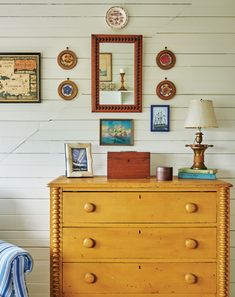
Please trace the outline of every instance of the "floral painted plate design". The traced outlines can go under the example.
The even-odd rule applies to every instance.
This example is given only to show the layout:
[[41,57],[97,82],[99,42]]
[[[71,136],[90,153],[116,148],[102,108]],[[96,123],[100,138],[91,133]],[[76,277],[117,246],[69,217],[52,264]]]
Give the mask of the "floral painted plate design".
[[77,96],[78,90],[77,85],[73,82],[68,79],[65,81],[61,82],[58,88],[58,93],[61,98],[65,100],[69,100],[73,99]]
[[72,51],[68,49],[66,49],[59,53],[58,57],[57,58],[58,65],[62,68],[66,70],[69,70],[75,67],[77,63],[77,58],[76,54]]
[[119,6],[113,6],[107,11],[106,16],[106,22],[111,28],[115,29],[119,29],[123,28],[127,25],[128,21],[128,15],[127,11],[123,8]]
[[168,100],[173,98],[175,96],[176,92],[176,88],[174,84],[171,81],[165,80],[163,81],[162,81],[158,84],[156,89],[156,93],[158,96],[160,98],[164,100]]
[[174,66],[176,61],[176,57],[175,57],[174,53],[166,49],[160,52],[159,52],[156,58],[156,62],[157,64],[160,68],[165,70],[170,69]]

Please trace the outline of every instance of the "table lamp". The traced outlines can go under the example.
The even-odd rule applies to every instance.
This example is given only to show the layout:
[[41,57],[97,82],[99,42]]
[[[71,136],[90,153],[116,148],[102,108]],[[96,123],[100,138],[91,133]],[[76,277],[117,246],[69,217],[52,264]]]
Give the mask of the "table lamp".
[[184,126],[186,128],[194,128],[198,129],[195,135],[195,139],[193,144],[187,145],[185,147],[191,147],[194,153],[194,158],[193,162],[192,169],[207,169],[204,163],[204,154],[205,150],[209,147],[213,147],[213,145],[201,144],[203,139],[203,134],[201,131],[202,128],[218,127],[213,107],[213,103],[212,100],[206,100],[200,99],[198,100],[191,100],[189,107],[188,114]]

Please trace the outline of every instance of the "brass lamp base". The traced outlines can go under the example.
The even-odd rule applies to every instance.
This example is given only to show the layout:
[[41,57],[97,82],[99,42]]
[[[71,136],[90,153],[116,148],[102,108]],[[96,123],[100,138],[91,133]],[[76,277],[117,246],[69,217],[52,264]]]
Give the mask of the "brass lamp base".
[[194,153],[194,157],[193,164],[191,168],[192,169],[207,169],[207,168],[204,163],[204,154],[205,150],[209,147],[213,147],[213,145],[201,144],[189,144],[191,145],[186,145],[186,147],[191,147]]

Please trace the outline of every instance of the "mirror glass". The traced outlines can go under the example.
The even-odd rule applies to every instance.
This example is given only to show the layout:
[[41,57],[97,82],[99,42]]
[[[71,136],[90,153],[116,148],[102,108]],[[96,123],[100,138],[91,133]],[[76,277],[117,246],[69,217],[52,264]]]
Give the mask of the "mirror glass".
[[142,39],[143,39],[142,35],[121,35],[93,34],[91,39],[92,43],[92,53],[91,57],[92,65],[92,77],[91,81],[92,87],[91,91],[92,97],[92,112],[142,112]]
[[99,104],[110,104],[112,105],[119,104],[133,105],[135,100],[134,99],[134,43],[100,43],[99,60]]

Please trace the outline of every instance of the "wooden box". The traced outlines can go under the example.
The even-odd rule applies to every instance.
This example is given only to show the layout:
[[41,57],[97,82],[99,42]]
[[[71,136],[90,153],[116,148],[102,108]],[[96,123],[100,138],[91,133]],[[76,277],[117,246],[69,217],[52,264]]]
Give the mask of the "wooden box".
[[124,179],[133,178],[149,178],[150,176],[150,152],[108,152],[107,157],[108,158],[107,163],[107,174],[108,178],[119,179],[126,178]]

